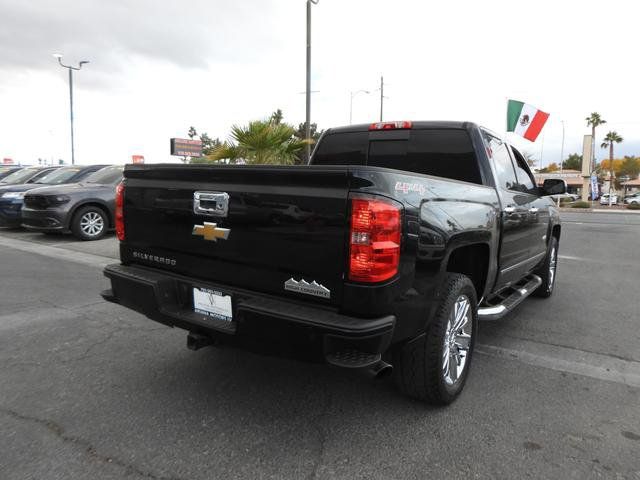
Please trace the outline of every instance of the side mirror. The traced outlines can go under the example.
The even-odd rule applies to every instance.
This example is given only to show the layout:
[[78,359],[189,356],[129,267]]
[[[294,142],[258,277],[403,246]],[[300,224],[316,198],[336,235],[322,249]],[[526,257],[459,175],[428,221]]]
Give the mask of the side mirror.
[[545,179],[542,186],[541,191],[542,196],[555,195],[565,194],[567,192],[567,188],[566,181],[561,179],[550,178],[552,179]]

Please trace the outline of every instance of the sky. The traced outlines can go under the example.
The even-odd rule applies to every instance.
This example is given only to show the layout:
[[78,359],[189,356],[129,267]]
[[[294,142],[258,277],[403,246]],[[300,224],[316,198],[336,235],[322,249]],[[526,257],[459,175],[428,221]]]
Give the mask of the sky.
[[[70,161],[68,71],[60,67],[52,53],[62,53],[65,65],[90,60],[74,77],[76,163],[127,163],[133,155],[144,155],[147,163],[180,161],[169,154],[169,138],[186,136],[189,125],[224,141],[233,125],[264,118],[280,107],[286,121],[297,126],[305,117],[306,0],[193,0],[187,3],[162,0],[0,0],[0,157],[34,165],[39,159]],[[442,2],[418,0],[321,0],[312,9],[312,120],[320,129],[348,124],[351,93],[365,89],[353,99],[353,123],[378,121],[380,111],[380,76],[385,76],[384,120],[470,120],[504,134],[507,98],[522,100],[552,114],[535,144],[509,133],[506,138],[542,165],[560,161],[563,126],[565,131],[564,156],[581,151],[583,135],[590,133],[583,119],[597,110],[609,122],[596,132],[598,145],[608,130],[615,130],[626,140],[616,148],[616,156],[640,154],[640,79],[637,52],[637,17],[635,3],[627,0],[514,2],[497,0]],[[606,158],[608,151],[597,148],[596,159]]]

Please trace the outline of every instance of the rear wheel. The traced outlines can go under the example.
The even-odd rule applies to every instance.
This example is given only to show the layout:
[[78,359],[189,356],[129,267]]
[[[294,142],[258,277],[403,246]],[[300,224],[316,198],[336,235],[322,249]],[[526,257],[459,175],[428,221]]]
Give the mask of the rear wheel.
[[534,273],[542,279],[542,284],[533,293],[534,296],[542,298],[547,298],[551,296],[553,292],[555,284],[557,269],[557,259],[559,242],[557,238],[552,236],[549,245],[547,255],[543,263]]
[[447,274],[439,295],[440,301],[434,317],[423,334],[406,343],[395,352],[394,371],[397,386],[404,394],[437,405],[445,405],[454,401],[463,389],[470,366],[477,328],[477,302],[475,288],[470,279],[463,274]]
[[89,241],[99,239],[103,237],[108,227],[108,220],[103,210],[98,207],[88,206],[80,209],[74,216],[71,228],[74,235],[81,240]]

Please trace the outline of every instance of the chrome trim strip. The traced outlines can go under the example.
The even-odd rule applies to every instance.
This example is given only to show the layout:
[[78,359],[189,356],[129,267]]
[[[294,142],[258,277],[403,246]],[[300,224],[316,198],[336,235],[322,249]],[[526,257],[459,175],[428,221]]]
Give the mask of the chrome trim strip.
[[536,261],[541,257],[547,254],[545,253],[547,252],[542,252],[536,255],[511,266],[501,270],[500,273],[502,274],[506,273],[527,263]]

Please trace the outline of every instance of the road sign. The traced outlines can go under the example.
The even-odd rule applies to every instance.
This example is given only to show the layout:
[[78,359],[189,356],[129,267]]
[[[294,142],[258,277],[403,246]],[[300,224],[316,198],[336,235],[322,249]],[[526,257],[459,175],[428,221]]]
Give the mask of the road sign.
[[170,138],[170,147],[171,155],[177,156],[190,157],[202,157],[202,144],[201,140],[184,139],[176,138]]
[[140,164],[144,163],[144,156],[142,155],[132,155],[132,163],[136,164]]
[[3,162],[2,163],[6,165],[12,165],[14,163],[12,158],[3,158]]

